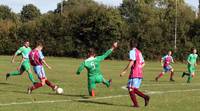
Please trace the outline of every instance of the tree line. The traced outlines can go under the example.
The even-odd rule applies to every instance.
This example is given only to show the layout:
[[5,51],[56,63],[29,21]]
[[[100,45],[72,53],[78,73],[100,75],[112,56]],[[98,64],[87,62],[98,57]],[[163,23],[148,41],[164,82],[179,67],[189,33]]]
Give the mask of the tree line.
[[[174,51],[174,56],[175,56],[177,60],[184,60],[192,47],[196,47],[200,52],[200,18],[196,16],[195,11],[182,0],[178,0],[177,6],[175,0],[123,0],[123,3],[118,7],[111,7],[99,4],[92,0],[69,0],[57,4],[57,9],[42,14],[38,8],[32,4],[25,5],[20,13],[14,13],[8,6],[0,5],[0,54],[5,55],[14,53],[17,48],[21,45],[24,40],[28,39],[33,44],[38,40],[43,41],[45,45],[45,55],[52,56],[61,56],[82,58],[86,56],[86,52],[88,48],[92,47],[96,49],[96,53],[100,54],[106,51],[114,41],[119,41],[120,47],[111,55],[110,59],[128,59],[129,41],[134,38],[139,41],[139,49],[143,52],[145,59],[159,59],[166,51],[170,50]],[[175,26],[175,19],[177,16],[177,49],[174,50]]]

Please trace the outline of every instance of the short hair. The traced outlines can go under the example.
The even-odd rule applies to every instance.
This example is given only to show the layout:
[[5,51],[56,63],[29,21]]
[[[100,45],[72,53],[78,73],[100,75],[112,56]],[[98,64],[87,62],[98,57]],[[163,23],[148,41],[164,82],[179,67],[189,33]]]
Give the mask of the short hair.
[[192,53],[194,49],[195,51],[196,49],[197,48],[192,47],[194,48],[191,48]]
[[94,48],[89,48],[87,51],[88,54],[90,55],[94,55],[95,53],[95,52]]
[[37,41],[36,43],[36,47],[40,46],[43,47],[43,43],[41,41]]
[[24,43],[29,42],[28,38],[27,40],[24,40]]
[[130,41],[130,47],[133,48],[137,47],[138,45],[137,40],[133,39]]

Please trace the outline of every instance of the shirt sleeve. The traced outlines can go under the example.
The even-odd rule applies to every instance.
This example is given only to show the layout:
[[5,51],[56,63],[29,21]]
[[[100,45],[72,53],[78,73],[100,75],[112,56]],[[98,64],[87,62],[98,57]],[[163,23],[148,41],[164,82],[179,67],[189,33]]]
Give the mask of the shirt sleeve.
[[23,49],[23,47],[20,47],[15,53],[15,55],[17,55],[21,53],[22,53]]
[[104,55],[98,56],[96,57],[98,61],[102,61],[103,60],[107,57],[112,53],[112,52],[111,48],[110,50],[106,51],[106,53],[102,54]]
[[187,57],[187,61],[190,62],[190,60],[191,54]]
[[171,62],[174,63],[174,60],[172,56],[171,57]]
[[129,60],[134,61],[136,60],[136,54],[135,50],[133,50],[129,52]]
[[44,59],[44,55],[43,55],[42,51],[39,51],[39,57],[41,60]]
[[84,62],[82,62],[77,70],[76,74],[79,75],[84,68],[85,64],[84,66]]

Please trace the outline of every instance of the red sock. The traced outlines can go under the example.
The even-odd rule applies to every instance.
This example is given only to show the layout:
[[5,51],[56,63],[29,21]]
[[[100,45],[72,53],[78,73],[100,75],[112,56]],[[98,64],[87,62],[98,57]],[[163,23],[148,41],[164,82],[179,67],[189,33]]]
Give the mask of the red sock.
[[34,84],[31,88],[31,90],[34,90],[38,88],[43,86],[41,82]]
[[138,90],[139,89],[134,88],[134,92],[139,96],[145,99],[146,95]]
[[55,85],[50,82],[49,80],[45,80],[45,83],[50,87],[53,89],[55,88]]
[[95,97],[95,93],[93,89],[91,92],[91,96],[94,97]]
[[161,78],[163,75],[163,73],[160,73],[158,77],[159,78]]
[[170,77],[170,79],[173,79],[174,72],[171,72]]
[[138,105],[136,97],[134,90],[133,90],[129,92],[130,97],[134,106],[137,107]]

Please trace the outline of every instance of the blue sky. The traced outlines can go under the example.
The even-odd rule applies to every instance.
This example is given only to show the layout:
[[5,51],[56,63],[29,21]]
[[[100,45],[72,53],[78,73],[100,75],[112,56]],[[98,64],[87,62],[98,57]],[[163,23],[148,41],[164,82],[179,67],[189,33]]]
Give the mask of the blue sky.
[[[30,3],[35,5],[40,9],[42,13],[44,13],[50,10],[54,10],[57,6],[57,3],[63,1],[61,0],[0,0],[0,4],[3,5],[8,5],[12,10],[13,11],[19,13],[24,5],[29,4],[30,4]],[[119,6],[122,2],[122,0],[94,0],[100,3],[105,4],[111,6]],[[187,3],[192,6],[196,11],[198,7],[198,0],[185,0],[186,2]]]

